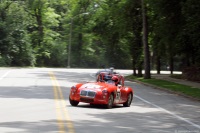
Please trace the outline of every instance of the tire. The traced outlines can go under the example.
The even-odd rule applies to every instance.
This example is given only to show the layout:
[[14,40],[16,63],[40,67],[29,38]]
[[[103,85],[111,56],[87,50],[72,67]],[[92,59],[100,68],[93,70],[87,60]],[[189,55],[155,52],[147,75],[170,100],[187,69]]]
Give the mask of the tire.
[[107,109],[111,109],[113,106],[114,97],[113,94],[110,94],[108,101],[108,104],[106,106]]
[[74,106],[76,106],[80,103],[78,101],[72,100],[71,100],[69,96],[69,100],[71,105]]
[[90,102],[90,106],[95,106],[95,104],[91,103]]
[[133,96],[130,92],[128,95],[127,101],[122,105],[125,107],[130,107],[133,97]]

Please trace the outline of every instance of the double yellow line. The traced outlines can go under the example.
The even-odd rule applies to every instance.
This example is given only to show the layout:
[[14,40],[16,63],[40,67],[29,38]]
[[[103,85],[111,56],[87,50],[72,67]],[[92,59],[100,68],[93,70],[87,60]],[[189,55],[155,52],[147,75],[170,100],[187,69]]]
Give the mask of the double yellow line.
[[71,120],[69,116],[69,114],[66,108],[66,105],[65,100],[63,96],[61,88],[60,89],[59,84],[53,72],[49,72],[49,75],[51,79],[53,85],[54,95],[55,102],[56,106],[56,112],[58,125],[59,129],[59,133],[66,133],[68,130],[68,133],[75,133],[73,125]]

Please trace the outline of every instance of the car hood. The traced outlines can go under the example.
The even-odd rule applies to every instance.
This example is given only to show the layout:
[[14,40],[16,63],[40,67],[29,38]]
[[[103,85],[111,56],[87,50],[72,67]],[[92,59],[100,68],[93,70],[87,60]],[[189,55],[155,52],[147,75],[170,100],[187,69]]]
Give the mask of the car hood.
[[87,83],[82,85],[79,89],[82,90],[95,90],[93,91],[103,90],[105,88],[110,88],[112,86],[113,88],[113,85],[105,83],[97,82],[93,83]]

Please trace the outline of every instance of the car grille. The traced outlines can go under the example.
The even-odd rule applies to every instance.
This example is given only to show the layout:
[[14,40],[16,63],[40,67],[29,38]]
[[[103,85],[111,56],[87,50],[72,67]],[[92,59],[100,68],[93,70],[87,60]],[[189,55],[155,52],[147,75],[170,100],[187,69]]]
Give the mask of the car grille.
[[82,96],[91,97],[89,98],[94,98],[96,93],[97,92],[86,90],[82,90],[80,94]]
[[81,96],[80,101],[85,102],[89,102],[87,103],[94,102],[94,99],[84,98],[82,97]]

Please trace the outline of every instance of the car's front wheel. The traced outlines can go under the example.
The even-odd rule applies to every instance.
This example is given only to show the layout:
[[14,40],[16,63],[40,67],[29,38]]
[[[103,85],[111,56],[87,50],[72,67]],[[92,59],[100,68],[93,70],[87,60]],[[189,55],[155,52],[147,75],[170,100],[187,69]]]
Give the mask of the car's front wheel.
[[110,94],[108,101],[108,104],[106,106],[107,109],[111,109],[112,108],[114,99],[113,94]]
[[127,101],[122,105],[125,107],[130,107],[133,97],[133,96],[130,92],[128,95]]
[[69,100],[71,105],[73,106],[77,106],[79,103],[79,102],[71,99],[69,95]]

